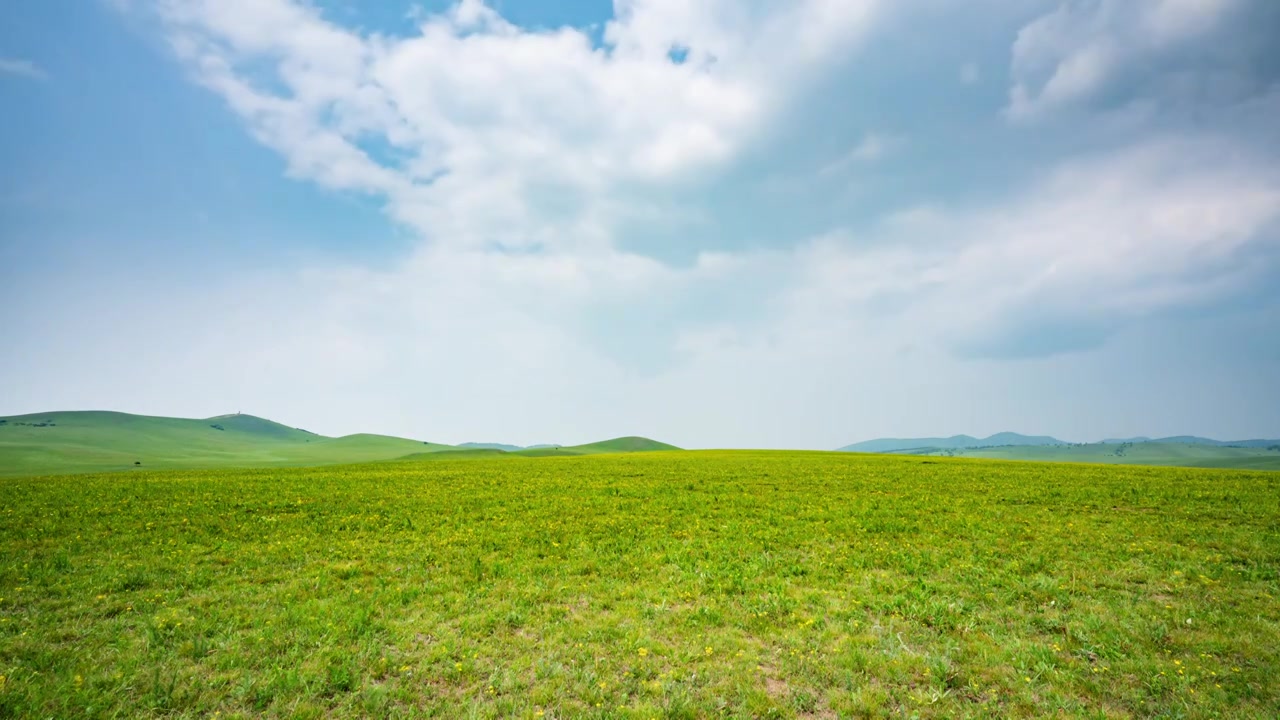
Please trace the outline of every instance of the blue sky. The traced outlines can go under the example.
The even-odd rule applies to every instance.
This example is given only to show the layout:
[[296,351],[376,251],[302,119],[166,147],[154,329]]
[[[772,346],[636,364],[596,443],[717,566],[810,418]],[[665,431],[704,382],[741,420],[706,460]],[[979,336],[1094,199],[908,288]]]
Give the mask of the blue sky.
[[271,0],[56,0],[0,6],[0,331],[7,341],[0,414],[88,408],[198,417],[243,410],[326,433],[383,432],[441,441],[576,442],[637,433],[692,447],[833,447],[872,437],[1021,431],[1079,440],[1136,435],[1280,436],[1280,21],[1280,6],[1266,0],[901,0],[705,0],[378,2]]

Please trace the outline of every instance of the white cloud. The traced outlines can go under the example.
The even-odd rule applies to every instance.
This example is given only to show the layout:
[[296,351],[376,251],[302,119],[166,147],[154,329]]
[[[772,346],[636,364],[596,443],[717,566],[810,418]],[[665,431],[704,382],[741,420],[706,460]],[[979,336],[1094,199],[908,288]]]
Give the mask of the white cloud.
[[[1034,355],[1082,349],[1127,324],[1170,309],[1210,305],[1256,283],[1276,268],[1257,262],[1252,250],[1277,244],[1273,224],[1280,220],[1280,174],[1268,163],[1223,140],[1159,139],[1119,152],[1064,163],[1025,194],[992,208],[949,212],[935,209],[898,216],[877,238],[827,239],[810,247],[800,258],[809,258],[795,317],[847,317],[866,314],[868,322],[903,323],[964,354]],[[1056,338],[1037,338],[1045,329],[1060,331]]]
[[47,72],[33,61],[23,59],[7,58],[0,58],[0,73],[18,76],[36,80],[45,80],[49,77]]
[[[408,39],[360,35],[325,21],[315,9],[282,0],[167,0],[162,11],[179,51],[265,142],[285,154],[293,174],[333,187],[384,195],[391,214],[433,240],[397,273],[374,278],[399,307],[465,307],[503,327],[531,323],[551,334],[578,333],[577,344],[610,343],[587,329],[604,308],[622,309],[661,329],[656,338],[629,328],[656,346],[705,349],[704,335],[721,343],[750,328],[774,336],[824,317],[867,326],[903,323],[925,329],[943,352],[1030,354],[1078,349],[1117,326],[1164,310],[1219,299],[1252,270],[1244,253],[1278,211],[1276,173],[1224,142],[1173,138],[1061,164],[1030,191],[984,209],[931,208],[897,213],[872,237],[827,236],[792,253],[704,257],[693,269],[680,270],[616,249],[613,236],[623,219],[650,212],[634,186],[678,186],[742,151],[800,83],[819,74],[875,19],[876,3],[811,0],[789,4],[631,0],[620,2],[600,48],[575,28],[533,32],[512,25],[479,0],[421,18],[420,32]],[[1014,115],[1022,117],[1084,98],[1106,83],[1116,63],[1191,38],[1220,21],[1235,0],[1165,0],[1144,4],[1069,1],[1023,28],[1014,47]],[[658,321],[718,276],[772,294],[775,308],[764,321],[729,312],[700,324]],[[819,176],[881,159],[902,141],[890,133],[869,132]],[[384,141],[404,155],[399,163],[375,158],[360,148],[370,137]],[[1074,332],[1038,348],[1030,330],[1055,323]],[[547,256],[487,253],[493,247],[548,250]],[[682,63],[669,58],[673,46],[688,49]]]
[[1101,92],[1124,70],[1141,64],[1144,59],[1172,49],[1210,33],[1245,0],[1152,0],[1148,3],[1128,0],[1065,0],[1055,10],[1036,19],[1021,29],[1012,48],[1012,84],[1006,112],[1011,119],[1023,121],[1084,101]]
[[[679,183],[730,160],[808,75],[847,49],[872,19],[879,0],[809,0],[781,5],[719,1],[693,4],[671,0],[635,0],[619,3],[617,18],[605,27],[606,46],[595,48],[586,32],[571,28],[535,32],[513,26],[480,0],[467,0],[440,14],[424,16],[417,35],[401,38],[359,34],[328,22],[315,9],[285,0],[165,0],[160,11],[178,52],[250,125],[257,137],[286,156],[291,173],[335,188],[366,191],[386,198],[391,214],[435,242],[467,247],[570,249],[606,245],[618,211],[609,194],[621,184]],[[571,222],[549,220],[541,199],[550,195],[570,198],[578,209]],[[370,140],[388,143],[400,160],[374,157],[361,148]],[[668,57],[674,47],[688,49],[683,63]]]

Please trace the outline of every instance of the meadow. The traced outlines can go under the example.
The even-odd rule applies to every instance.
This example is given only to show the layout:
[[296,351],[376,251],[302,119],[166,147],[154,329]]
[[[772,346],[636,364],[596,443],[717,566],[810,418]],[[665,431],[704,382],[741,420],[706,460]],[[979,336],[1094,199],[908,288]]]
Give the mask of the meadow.
[[477,457],[314,468],[227,469],[0,479],[0,717],[330,717],[607,718],[1067,717],[1275,718],[1280,711],[1280,474],[1224,470],[1032,463],[831,453],[702,451],[568,457]]

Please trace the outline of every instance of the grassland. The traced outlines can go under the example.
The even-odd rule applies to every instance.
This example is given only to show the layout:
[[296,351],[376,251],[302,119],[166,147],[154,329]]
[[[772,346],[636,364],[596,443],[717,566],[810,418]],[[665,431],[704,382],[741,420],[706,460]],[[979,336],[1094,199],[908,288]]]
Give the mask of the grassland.
[[110,474],[0,480],[0,717],[443,717],[588,718],[805,717],[1276,717],[1280,709],[1280,474],[1231,471],[1000,462],[827,453],[686,452],[539,458],[502,457],[333,467]]

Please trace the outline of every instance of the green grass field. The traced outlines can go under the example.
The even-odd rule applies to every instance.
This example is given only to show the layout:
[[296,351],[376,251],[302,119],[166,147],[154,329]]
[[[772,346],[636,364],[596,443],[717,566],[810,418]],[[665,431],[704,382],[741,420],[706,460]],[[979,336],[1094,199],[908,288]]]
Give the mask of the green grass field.
[[0,478],[0,717],[467,717],[488,718],[912,717],[1275,718],[1280,710],[1280,476],[1274,473],[783,452],[675,452],[577,457],[437,459],[339,467],[115,473],[66,477]]

